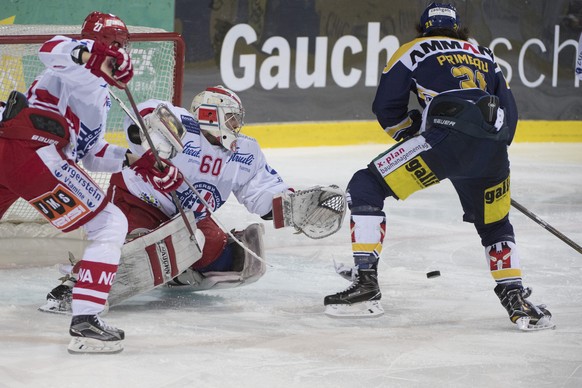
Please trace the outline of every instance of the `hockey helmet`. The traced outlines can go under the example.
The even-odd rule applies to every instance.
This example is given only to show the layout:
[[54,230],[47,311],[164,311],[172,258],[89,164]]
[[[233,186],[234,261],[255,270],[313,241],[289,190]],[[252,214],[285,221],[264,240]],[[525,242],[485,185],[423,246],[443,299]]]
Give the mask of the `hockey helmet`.
[[423,34],[435,29],[450,29],[456,31],[460,28],[460,21],[458,17],[456,8],[452,4],[444,3],[435,3],[433,2],[428,5],[420,17],[420,29]]
[[127,50],[130,36],[127,26],[120,18],[114,15],[95,11],[87,16],[82,26],[81,35],[83,39],[89,39],[101,42],[109,46],[114,44]]
[[210,87],[205,90],[194,97],[191,106],[191,111],[195,118],[198,122],[201,130],[216,138],[224,148],[234,152],[236,149],[236,140],[240,131],[244,124],[244,119],[245,111],[239,98],[234,92],[220,85],[214,87]]

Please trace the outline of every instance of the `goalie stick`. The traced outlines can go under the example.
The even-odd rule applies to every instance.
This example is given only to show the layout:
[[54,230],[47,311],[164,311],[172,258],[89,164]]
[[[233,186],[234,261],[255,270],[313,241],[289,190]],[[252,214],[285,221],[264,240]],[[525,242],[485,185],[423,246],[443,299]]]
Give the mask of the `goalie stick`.
[[269,263],[250,249],[230,231],[225,227],[215,215],[215,212],[211,209],[209,205],[198,191],[198,190],[191,185],[185,178],[184,181],[197,197],[209,213],[212,218],[221,229],[227,234],[240,246],[248,253],[260,261],[273,268],[273,265]]
[[[127,85],[124,89],[126,93],[127,97],[132,108],[137,117],[139,124],[138,126],[144,135],[150,147],[152,153],[161,171],[163,164],[161,160],[150,136],[147,130],[143,119],[139,113],[139,111],[131,93]],[[177,196],[175,190],[170,192],[172,199],[182,218],[190,234],[190,239],[196,242],[196,237],[192,228]],[[196,243],[196,245],[199,251],[202,252],[201,247]]]

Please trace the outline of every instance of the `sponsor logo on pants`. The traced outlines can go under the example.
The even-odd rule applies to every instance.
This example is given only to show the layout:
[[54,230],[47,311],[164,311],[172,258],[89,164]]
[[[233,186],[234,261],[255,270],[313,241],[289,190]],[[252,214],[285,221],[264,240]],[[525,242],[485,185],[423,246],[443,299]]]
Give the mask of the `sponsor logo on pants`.
[[89,213],[88,207],[83,203],[77,200],[71,191],[60,184],[53,190],[29,201],[30,204],[34,207],[52,224],[59,229],[65,229]]

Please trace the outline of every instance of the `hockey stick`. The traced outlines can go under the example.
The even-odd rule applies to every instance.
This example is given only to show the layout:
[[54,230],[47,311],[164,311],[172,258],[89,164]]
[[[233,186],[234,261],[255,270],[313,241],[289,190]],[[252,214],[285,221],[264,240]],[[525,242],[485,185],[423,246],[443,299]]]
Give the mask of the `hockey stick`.
[[[202,204],[207,210],[212,218],[221,229],[227,234],[240,246],[248,253],[260,261],[271,267],[274,266],[251,250],[230,231],[222,224],[208,204],[201,195],[190,183],[185,177],[184,181],[193,192],[199,199]],[[135,117],[123,101],[110,90],[109,93],[112,98],[116,100],[121,108],[135,124],[142,128],[145,128],[145,124],[135,105],[133,103],[134,110],[139,118],[139,122]],[[147,133],[148,144],[152,150],[155,148],[148,133]],[[184,209],[180,206],[177,206],[180,210],[182,214]],[[143,129],[141,130],[146,133],[148,132]],[[153,154],[157,157],[157,152]],[[131,104],[132,99],[130,99]]]
[[[151,151],[156,161],[158,168],[162,169],[163,164],[159,156],[151,138],[148,132],[147,132],[145,124],[140,114],[136,104],[130,91],[127,85],[124,89],[130,104],[135,114],[136,114],[140,129],[144,135],[149,145]],[[202,252],[202,250],[198,244],[193,230],[181,205],[181,203],[176,194],[174,189],[170,194],[175,205],[180,213],[183,220],[187,228],[190,235],[190,239],[196,242],[196,246],[197,246],[200,252]]]
[[233,233],[224,227],[215,215],[214,211],[210,207],[209,205],[198,191],[196,188],[194,188],[188,180],[184,179],[184,181],[197,197],[209,213],[212,218],[221,229],[226,233],[239,245],[248,253],[250,254],[258,260],[262,262],[271,267],[273,267],[273,265],[269,263],[247,247],[246,248],[245,244],[236,237],[235,237]]
[[520,204],[513,199],[511,199],[511,205],[518,210],[531,219],[544,228],[578,252],[582,254],[582,247],[570,239],[550,225],[536,215]]
[[120,107],[126,114],[131,120],[133,122],[137,125],[141,127],[139,121],[135,118],[133,114],[121,99],[115,94],[110,90],[109,91],[109,95],[118,103]]

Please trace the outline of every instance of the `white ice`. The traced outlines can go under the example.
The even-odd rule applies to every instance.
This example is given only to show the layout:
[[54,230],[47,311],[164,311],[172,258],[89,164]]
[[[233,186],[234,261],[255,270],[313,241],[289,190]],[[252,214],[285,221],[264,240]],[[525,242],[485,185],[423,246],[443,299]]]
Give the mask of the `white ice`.
[[[37,312],[48,291],[58,283],[57,263],[66,262],[68,249],[80,255],[83,243],[67,239],[0,239],[0,387],[367,387],[582,387],[582,255],[513,208],[511,214],[520,250],[525,284],[533,288],[532,302],[548,304],[558,328],[540,332],[520,332],[511,323],[493,291],[494,286],[481,245],[472,225],[461,222],[461,208],[448,180],[402,201],[386,200],[387,234],[379,270],[385,316],[373,319],[333,319],[323,315],[323,296],[345,289],[349,283],[334,273],[333,260],[351,264],[348,218],[338,233],[323,240],[311,240],[290,230],[275,230],[266,222],[266,256],[272,266],[258,283],[237,289],[200,293],[162,288],[132,299],[110,311],[105,321],[126,330],[125,351],[116,355],[71,355],[67,353],[69,317]],[[582,245],[582,144],[519,144],[511,146],[513,198],[577,243]],[[378,145],[363,146],[264,150],[270,162],[291,185],[301,189],[316,184],[337,184],[344,189],[351,175],[387,147]],[[229,228],[239,228],[261,219],[248,213],[234,201],[229,201],[217,214]],[[425,273],[438,268],[443,276],[427,280]]]

